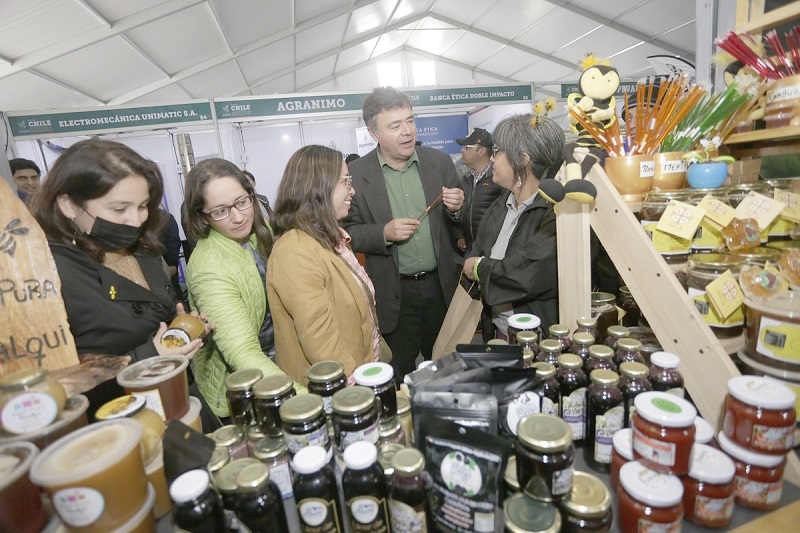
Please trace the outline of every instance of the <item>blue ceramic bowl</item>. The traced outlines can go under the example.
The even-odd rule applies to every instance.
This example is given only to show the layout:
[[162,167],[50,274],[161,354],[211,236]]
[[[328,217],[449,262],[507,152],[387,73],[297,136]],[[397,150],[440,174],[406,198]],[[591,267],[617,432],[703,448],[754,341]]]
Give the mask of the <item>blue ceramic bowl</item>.
[[697,163],[689,165],[686,176],[688,185],[693,188],[699,189],[706,188],[718,188],[724,183],[728,175],[728,168],[726,162],[717,162]]

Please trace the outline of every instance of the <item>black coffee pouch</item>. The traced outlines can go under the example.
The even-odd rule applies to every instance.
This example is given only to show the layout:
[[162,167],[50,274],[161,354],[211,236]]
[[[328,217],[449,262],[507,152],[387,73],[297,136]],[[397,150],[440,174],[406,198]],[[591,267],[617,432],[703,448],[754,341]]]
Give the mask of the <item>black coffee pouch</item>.
[[214,441],[203,434],[184,424],[179,420],[175,419],[168,422],[163,438],[163,449],[164,471],[168,486],[180,475],[190,470],[197,469],[207,470],[215,445]]
[[458,353],[454,352],[440,358],[423,368],[410,373],[405,376],[404,381],[409,387],[412,394],[417,386],[435,379],[441,379],[453,374],[457,374],[462,372],[467,369],[467,365]]
[[492,368],[492,393],[498,401],[498,418],[500,433],[509,436],[516,436],[516,428],[519,420],[531,414],[537,414],[541,412],[541,398],[535,389],[541,380],[536,377],[535,369],[497,368]]
[[497,435],[497,402],[495,397],[490,394],[458,393],[418,391],[412,398],[412,413],[415,429],[415,442],[420,442],[421,436],[418,421],[426,420],[431,418],[449,420],[461,426],[467,427],[482,431],[492,435]]
[[518,345],[500,345],[478,344],[460,344],[456,346],[456,353],[460,355],[463,360],[470,369],[483,367],[488,368],[496,368],[500,367],[511,368],[523,368],[523,358],[522,347]]
[[488,383],[483,382],[467,383],[460,383],[440,384],[438,379],[415,388],[416,392],[426,391],[427,392],[471,393],[488,395],[492,393],[492,386]]

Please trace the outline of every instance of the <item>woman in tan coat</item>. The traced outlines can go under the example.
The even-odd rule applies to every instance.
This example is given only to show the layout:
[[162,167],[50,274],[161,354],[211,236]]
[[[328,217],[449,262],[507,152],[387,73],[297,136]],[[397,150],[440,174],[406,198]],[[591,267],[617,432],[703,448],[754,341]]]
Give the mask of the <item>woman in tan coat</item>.
[[279,188],[274,213],[275,232],[278,236],[269,259],[267,271],[267,288],[275,329],[276,363],[295,380],[306,384],[306,369],[317,361],[335,360],[343,364],[350,382],[354,369],[361,364],[378,360],[381,354],[381,340],[376,321],[373,285],[365,271],[359,264],[348,244],[350,237],[337,223],[348,214],[353,193],[352,181],[340,152],[323,146],[312,145],[301,148],[289,160]]

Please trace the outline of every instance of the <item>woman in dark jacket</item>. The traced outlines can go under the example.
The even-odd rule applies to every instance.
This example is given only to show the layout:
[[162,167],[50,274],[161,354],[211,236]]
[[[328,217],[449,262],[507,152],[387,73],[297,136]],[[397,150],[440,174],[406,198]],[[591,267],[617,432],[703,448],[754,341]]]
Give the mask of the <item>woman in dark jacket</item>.
[[[553,120],[542,119],[533,124],[531,115],[515,115],[501,121],[495,129],[493,155],[494,170],[493,181],[508,191],[494,201],[485,214],[479,228],[475,243],[465,262],[463,272],[469,279],[476,280],[480,284],[482,301],[491,309],[492,322],[499,337],[504,338],[507,332],[507,318],[515,313],[530,313],[540,317],[544,331],[558,320],[558,287],[556,241],[556,222],[553,207],[538,192],[540,180],[553,178],[563,162],[564,133]],[[484,338],[495,336],[484,325]]]

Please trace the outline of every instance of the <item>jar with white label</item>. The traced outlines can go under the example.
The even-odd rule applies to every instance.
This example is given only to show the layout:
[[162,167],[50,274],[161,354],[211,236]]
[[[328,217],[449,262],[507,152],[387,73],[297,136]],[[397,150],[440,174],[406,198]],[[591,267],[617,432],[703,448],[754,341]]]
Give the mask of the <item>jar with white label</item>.
[[313,445],[301,449],[293,458],[291,464],[292,468],[295,473],[293,484],[296,504],[299,516],[301,530],[305,532],[312,531],[343,532],[343,516],[334,472],[328,461],[328,455],[324,447]]
[[342,475],[342,485],[348,523],[351,531],[362,533],[382,533],[388,531],[390,518],[388,507],[388,488],[383,468],[377,461],[377,449],[374,444],[368,442],[360,441],[350,444],[344,451],[343,458],[346,466]]
[[[375,395],[369,387],[355,386],[338,391],[332,398],[334,437],[337,453],[342,454],[349,445],[358,441],[366,441],[376,445],[379,441],[379,412]],[[396,420],[395,416],[389,420]]]
[[696,429],[694,423],[697,412],[694,406],[687,401],[664,392],[651,391],[638,394],[634,401],[636,409],[632,418],[634,458],[647,467],[658,472],[680,475],[687,474],[690,467]]
[[269,468],[270,477],[277,485],[281,493],[282,498],[286,499],[293,496],[291,471],[289,465],[289,455],[285,442],[282,437],[274,437],[266,436],[259,440],[255,445],[253,452],[253,457],[266,464]]
[[779,507],[782,493],[784,470],[786,462],[786,455],[770,455],[752,452],[736,444],[726,437],[723,432],[719,432],[716,437],[721,450],[725,452],[733,461],[736,469],[735,482],[735,502],[740,505],[762,511],[770,511]]
[[332,447],[326,424],[326,418],[322,398],[315,394],[311,394],[299,395],[289,399],[282,404],[279,410],[284,438],[291,457],[304,447],[318,445],[326,449],[329,454],[329,460],[332,456]]
[[745,260],[734,255],[717,253],[699,253],[691,255],[686,275],[686,286],[688,295],[706,323],[718,338],[729,338],[736,337],[742,334],[744,327],[744,307],[740,306],[731,315],[724,317],[719,314],[709,300],[706,290],[707,285],[716,280],[719,276],[728,271],[738,280],[740,270],[745,264]]
[[792,390],[777,381],[757,376],[737,376],[728,381],[728,391],[724,403],[723,434],[736,444],[757,453],[783,455],[794,447],[794,436],[796,425],[796,414],[795,409],[796,395]]
[[667,392],[681,398],[684,398],[684,381],[683,377],[678,370],[680,360],[678,356],[669,352],[659,351],[650,355],[650,371],[648,377],[654,391]]
[[65,389],[57,380],[48,376],[48,370],[41,368],[31,368],[12,373],[0,379],[0,423],[6,432],[14,434],[22,434],[38,430],[48,426],[55,421],[64,408],[67,398]]
[[572,432],[574,442],[579,442],[584,439],[586,404],[586,391],[589,381],[582,369],[583,362],[579,356],[569,353],[560,355],[558,361],[559,365],[556,376],[559,386],[560,408],[560,416],[569,425]]
[[616,431],[623,428],[624,410],[622,395],[618,387],[619,377],[615,372],[603,369],[592,371],[590,377],[591,383],[587,389],[584,458],[588,466],[597,471],[608,472],[610,468],[613,436]]
[[682,478],[684,489],[683,507],[686,519],[703,527],[716,528],[727,527],[732,519],[734,503],[734,486],[735,466],[733,462],[725,453],[708,445],[696,444],[693,449],[693,456],[692,465],[688,475]]
[[677,476],[659,473],[648,469],[637,461],[631,461],[620,468],[620,484],[617,494],[617,525],[621,533],[637,533],[645,531],[680,531],[683,515],[683,485]]
[[519,485],[526,495],[541,501],[556,502],[568,497],[572,489],[574,469],[574,450],[571,431],[567,423],[558,417],[542,414],[528,415],[520,421],[517,428],[517,478]]

